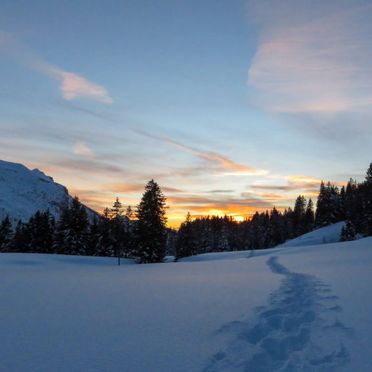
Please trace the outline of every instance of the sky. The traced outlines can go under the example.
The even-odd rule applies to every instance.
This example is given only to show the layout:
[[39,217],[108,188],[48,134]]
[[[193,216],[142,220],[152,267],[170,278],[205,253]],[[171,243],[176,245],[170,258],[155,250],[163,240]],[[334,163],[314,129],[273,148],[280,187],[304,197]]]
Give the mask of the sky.
[[372,158],[372,0],[283,0],[125,1],[35,1],[2,0],[0,18],[0,159],[22,163],[31,168],[40,168],[92,208],[101,211],[118,196],[124,205],[138,205],[146,182],[155,178],[167,198],[169,226],[177,226],[189,211],[192,216],[212,214],[227,214],[241,220],[257,211],[291,206],[298,194],[315,198],[321,180],[342,184],[351,177],[361,181]]

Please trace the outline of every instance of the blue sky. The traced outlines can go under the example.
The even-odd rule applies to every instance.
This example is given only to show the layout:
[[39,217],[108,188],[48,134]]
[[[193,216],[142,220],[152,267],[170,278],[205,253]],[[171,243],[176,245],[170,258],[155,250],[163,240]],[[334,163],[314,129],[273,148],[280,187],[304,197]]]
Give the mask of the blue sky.
[[296,195],[314,196],[321,178],[339,183],[351,177],[361,179],[369,163],[372,140],[372,2],[363,0],[315,1],[294,0],[204,1],[136,1],[31,1],[3,1],[0,16],[0,138],[1,158],[44,170],[94,208],[100,210],[118,195],[125,204],[137,204],[146,180],[156,178],[168,198],[170,224],[177,224],[186,214],[227,213],[242,218],[257,210],[291,205]]

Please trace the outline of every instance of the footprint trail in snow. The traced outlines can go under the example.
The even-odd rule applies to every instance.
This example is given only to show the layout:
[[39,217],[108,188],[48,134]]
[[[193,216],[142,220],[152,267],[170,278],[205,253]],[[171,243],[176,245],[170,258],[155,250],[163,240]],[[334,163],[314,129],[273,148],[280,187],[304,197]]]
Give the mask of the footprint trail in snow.
[[344,343],[352,334],[352,330],[344,325],[338,318],[338,313],[342,310],[337,301],[337,296],[332,295],[330,287],[319,280],[314,276],[292,272],[278,262],[277,257],[272,257],[266,262],[272,272],[284,276],[280,288],[271,294],[267,305],[258,308],[254,318],[246,321],[234,321],[224,326],[219,332],[231,334],[233,338],[226,348],[213,356],[203,372],[232,371],[262,372],[319,371],[329,371],[338,370],[349,362],[349,355]]

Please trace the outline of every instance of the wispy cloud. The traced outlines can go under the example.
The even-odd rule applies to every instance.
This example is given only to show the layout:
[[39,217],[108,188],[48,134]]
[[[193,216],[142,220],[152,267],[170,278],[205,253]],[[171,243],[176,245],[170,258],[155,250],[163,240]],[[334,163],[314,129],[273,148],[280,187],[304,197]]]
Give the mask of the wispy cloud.
[[372,44],[370,35],[372,34],[372,5],[361,0],[349,1],[328,0],[311,2],[303,0],[285,0],[279,3],[273,0],[269,1],[250,0],[251,9],[258,22],[259,30],[259,44],[248,73],[248,84],[255,89],[258,104],[273,112],[300,113],[338,113],[352,111],[369,111],[372,103]]
[[102,161],[98,159],[83,158],[81,159],[59,158],[61,159],[51,159],[48,163],[54,171],[58,170],[67,170],[70,172],[76,172],[80,174],[84,172],[90,175],[104,174],[107,176],[123,177],[126,173],[125,169],[119,166]]
[[[286,177],[286,183],[282,184],[269,184],[271,183],[249,185],[249,188],[262,197],[266,199],[275,199],[275,195],[278,195],[278,200],[288,198],[288,196],[281,194],[275,194],[270,192],[273,191],[287,193],[302,193],[309,196],[317,195],[321,181],[320,179],[313,177],[301,175],[294,175]],[[333,184],[340,186],[344,184],[343,182],[332,181]]]
[[102,86],[92,82],[81,76],[77,74],[60,69],[53,66],[47,66],[44,71],[61,82],[60,86],[62,97],[66,100],[73,100],[79,98],[88,98],[102,103],[109,104],[113,102],[106,89]]
[[63,99],[68,100],[72,100],[81,98],[94,100],[95,101],[106,104],[111,104],[113,101],[106,88],[96,83],[95,83],[76,73],[64,70],[46,61],[39,55],[16,39],[11,34],[1,31],[0,32],[0,50],[6,53],[14,59],[18,63],[50,77],[60,82],[60,88]]
[[94,158],[95,156],[94,151],[84,142],[78,142],[74,144],[74,146],[73,150],[74,154],[89,158]]
[[190,153],[201,159],[207,163],[211,169],[225,175],[263,175],[268,173],[266,170],[254,168],[254,167],[239,163],[235,162],[227,157],[223,155],[216,152],[206,151],[201,150],[191,146],[181,143],[170,138],[151,134],[142,130],[136,130],[134,131],[142,135],[162,142],[177,148],[182,151]]

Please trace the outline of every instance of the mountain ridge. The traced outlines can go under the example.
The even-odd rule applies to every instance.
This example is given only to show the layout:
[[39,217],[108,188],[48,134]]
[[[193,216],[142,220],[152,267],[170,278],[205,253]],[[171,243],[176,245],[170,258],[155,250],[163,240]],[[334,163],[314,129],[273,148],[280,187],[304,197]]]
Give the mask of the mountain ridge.
[[[36,212],[49,210],[54,217],[58,218],[64,205],[70,202],[72,198],[65,186],[55,182],[53,178],[47,175],[39,169],[30,169],[20,163],[15,163],[3,160],[0,160],[0,221],[7,216],[14,222],[19,220],[26,221]],[[86,207],[90,214],[93,212],[90,208]]]

